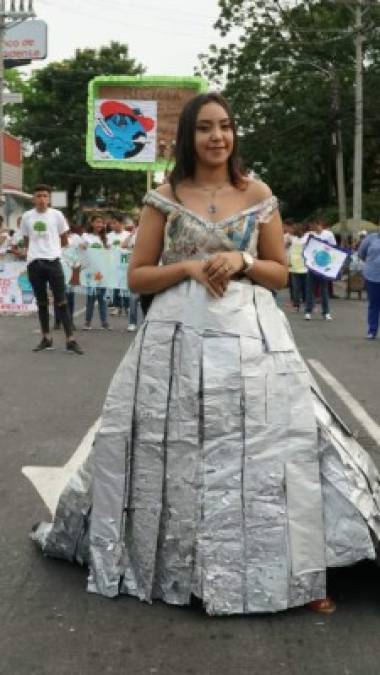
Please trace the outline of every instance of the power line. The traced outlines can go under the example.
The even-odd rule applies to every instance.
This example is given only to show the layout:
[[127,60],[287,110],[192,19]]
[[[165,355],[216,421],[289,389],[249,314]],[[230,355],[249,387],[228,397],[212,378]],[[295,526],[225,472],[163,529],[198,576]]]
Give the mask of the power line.
[[[86,11],[82,11],[76,7],[75,14],[86,17],[87,21],[90,19],[93,21],[100,22],[104,25],[108,23],[112,23],[119,26],[124,26],[133,29],[141,29],[142,27],[141,23],[130,21],[123,21],[118,18],[111,19],[109,13],[105,14],[95,14],[92,10],[90,14]],[[159,36],[161,35],[169,35],[173,37],[173,29],[169,27],[163,29],[157,27],[157,21],[153,24],[145,23],[143,27],[144,31],[153,32]],[[176,26],[175,33],[176,36],[186,36],[194,38],[194,33],[179,30]],[[72,11],[72,8],[61,1],[60,6],[54,6],[54,9],[60,11]],[[197,31],[197,37],[202,37],[203,35],[209,37],[209,33],[203,32],[200,33],[198,28]],[[40,2],[47,4],[47,0],[40,0]],[[203,24],[197,24],[199,25],[206,26]]]
[[[124,1],[113,0],[107,3],[107,17],[110,11],[121,11],[125,15],[128,11],[135,10],[137,11],[142,10],[150,13],[155,12],[161,16],[165,17],[162,6],[156,4],[152,5],[139,1],[137,5],[133,6],[133,2],[128,1],[128,8]],[[203,14],[198,11],[187,10],[182,7],[179,7],[177,0],[176,0],[172,6],[172,13],[176,16],[190,16],[203,19],[201,22],[197,21],[197,23],[212,24],[215,20],[215,16]],[[105,7],[104,0],[87,0],[89,6],[93,9],[94,5],[102,9]],[[62,4],[62,0],[52,2],[49,0],[38,0],[44,4],[55,9],[57,8],[57,4]],[[166,2],[166,9],[170,9],[167,4]],[[86,0],[82,0],[82,4],[86,2]]]

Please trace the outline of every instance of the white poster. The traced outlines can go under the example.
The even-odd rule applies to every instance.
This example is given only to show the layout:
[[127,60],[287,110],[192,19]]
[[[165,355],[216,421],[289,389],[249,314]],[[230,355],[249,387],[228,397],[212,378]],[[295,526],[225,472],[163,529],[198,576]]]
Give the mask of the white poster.
[[129,259],[132,251],[119,248],[105,249],[99,248],[89,248],[82,250],[77,247],[65,247],[62,251],[62,264],[65,276],[66,284],[71,285],[78,292],[86,292],[87,288],[106,288],[113,289],[117,288],[128,292],[127,280]]
[[317,237],[310,235],[305,245],[303,252],[306,267],[314,273],[331,280],[336,280],[340,273],[348,254],[345,250],[341,249],[326,242]]
[[26,262],[5,262],[0,264],[0,313],[25,313],[37,310],[32,288],[29,281],[27,273]]
[[95,113],[93,159],[100,160],[135,162],[155,162],[156,158],[157,114],[157,101],[139,100],[99,99],[95,103]]

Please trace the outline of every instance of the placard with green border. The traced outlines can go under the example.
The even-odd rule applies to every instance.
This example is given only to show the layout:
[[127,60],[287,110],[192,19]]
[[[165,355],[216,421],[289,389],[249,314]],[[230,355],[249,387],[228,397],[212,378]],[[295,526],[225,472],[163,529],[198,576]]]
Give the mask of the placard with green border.
[[[199,93],[207,91],[208,86],[206,81],[200,77],[182,76],[98,76],[89,82],[88,99],[88,115],[86,157],[88,164],[94,168],[153,171],[166,171],[172,164],[178,118],[184,104]],[[131,155],[125,159],[108,157],[107,159],[99,158],[107,142],[107,136],[112,137],[113,131],[108,121],[115,120],[120,126],[122,133],[126,117],[128,125],[131,121],[136,130],[140,128],[142,142],[146,139],[152,129],[151,142],[155,144],[154,161],[138,161],[139,150],[137,146],[131,151]],[[123,139],[121,134],[121,144],[118,150],[119,154],[123,153]],[[99,121],[99,108],[106,119]],[[135,134],[135,144],[139,141],[138,134]],[[144,110],[153,111],[149,117]],[[97,141],[95,132],[97,128]]]

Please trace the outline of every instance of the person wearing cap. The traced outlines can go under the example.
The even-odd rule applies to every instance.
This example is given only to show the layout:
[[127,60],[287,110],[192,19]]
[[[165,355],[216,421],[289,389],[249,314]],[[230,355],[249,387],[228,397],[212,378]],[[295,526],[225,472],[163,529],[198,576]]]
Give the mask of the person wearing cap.
[[367,235],[361,242],[358,251],[359,258],[364,261],[363,275],[365,280],[368,298],[367,329],[367,339],[375,339],[377,335],[379,327],[380,305],[380,232],[375,232]]

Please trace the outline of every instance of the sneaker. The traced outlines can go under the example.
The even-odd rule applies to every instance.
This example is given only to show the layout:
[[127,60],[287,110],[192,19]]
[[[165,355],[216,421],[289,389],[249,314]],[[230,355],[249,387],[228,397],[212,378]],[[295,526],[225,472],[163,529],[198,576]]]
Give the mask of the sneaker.
[[332,317],[331,314],[328,313],[324,315],[324,319],[328,321],[332,321]]
[[137,328],[136,324],[129,324],[127,328],[127,331],[130,332],[135,332]]
[[311,314],[309,313],[305,313],[304,317],[306,321],[307,320],[311,320]]
[[52,350],[53,348],[53,341],[54,340],[43,337],[40,342],[32,351],[37,352],[45,350]]
[[366,336],[366,338],[372,340],[376,339],[376,335],[374,333],[370,332],[368,332]]
[[111,331],[112,330],[111,326],[107,323],[104,323],[103,325],[102,323],[101,330],[107,330]]
[[79,345],[74,339],[72,339],[67,342],[66,347],[67,351],[71,353],[75,353],[80,355],[84,354],[84,352]]
[[82,330],[92,330],[92,326],[88,323],[85,323],[83,327],[82,326]]
[[111,310],[110,308],[109,314],[112,316],[120,316],[122,312],[121,308],[112,308]]

